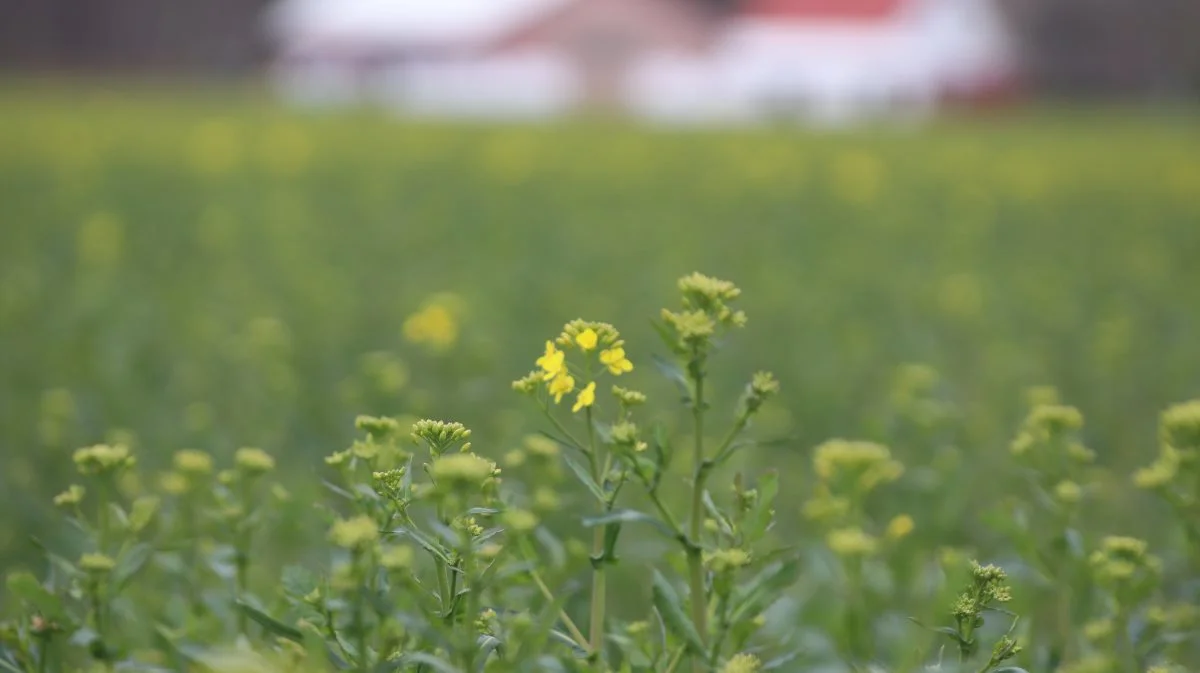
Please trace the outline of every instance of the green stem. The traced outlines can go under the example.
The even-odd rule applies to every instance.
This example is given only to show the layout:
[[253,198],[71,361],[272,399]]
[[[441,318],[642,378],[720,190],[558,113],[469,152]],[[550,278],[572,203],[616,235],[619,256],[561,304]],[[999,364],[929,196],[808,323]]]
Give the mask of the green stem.
[[859,557],[847,560],[846,566],[848,594],[845,599],[846,613],[846,630],[848,642],[848,652],[854,662],[862,661],[870,657],[869,648],[870,637],[867,631],[869,626],[866,622],[863,602],[862,561]]
[[322,609],[325,620],[326,635],[329,640],[337,645],[342,655],[348,663],[354,659],[343,645],[341,640],[337,635],[334,615],[327,605],[323,605]]
[[366,603],[365,599],[367,574],[366,570],[363,566],[361,552],[355,551],[351,563],[357,573],[362,573],[362,579],[356,588],[354,604],[353,628],[356,639],[356,646],[358,657],[359,670],[365,673],[370,672],[370,660],[367,642],[368,637],[365,620],[365,613]]
[[684,536],[683,531],[671,512],[661,501],[658,495],[657,491],[648,491],[648,496],[654,506],[659,514],[673,531],[677,537],[683,540]]
[[[601,660],[603,656],[604,623],[606,610],[606,574],[603,562],[598,563],[593,561],[593,569],[589,629],[589,643],[591,655]],[[601,471],[594,430],[591,407],[586,407],[585,416],[588,433],[589,460],[594,480],[603,487],[605,476]],[[592,559],[601,558],[604,552],[605,532],[607,526],[597,526],[593,532]],[[602,516],[610,507],[609,502],[599,501],[598,511]]]
[[47,662],[49,657],[50,647],[52,637],[47,635],[40,638],[41,644],[39,651],[37,673],[44,673],[47,669]]
[[[564,610],[559,610],[559,616],[567,630],[578,646],[585,650],[590,650],[588,639]],[[555,599],[553,593],[531,562],[530,576],[545,599],[553,603]],[[519,543],[527,560],[535,556],[528,550],[527,544],[523,540]]]
[[1133,645],[1129,633],[1130,618],[1126,610],[1121,609],[1115,621],[1116,636],[1117,640],[1116,644],[1119,666],[1128,673],[1137,673],[1138,667]]
[[[243,517],[236,525],[238,529],[235,536],[236,595],[234,600],[242,600],[248,591],[249,550],[250,544],[250,533],[247,523],[250,513],[250,490],[245,477],[241,477],[239,488],[239,496]],[[247,629],[247,615],[244,610],[238,609],[237,614],[238,634],[248,636]]]
[[92,603],[93,621],[95,626],[96,636],[104,653],[103,664],[106,670],[112,670],[112,664],[108,657],[108,644],[106,636],[106,620],[104,614],[104,605],[99,580],[92,578],[89,584],[88,591]]
[[673,673],[683,658],[684,653],[686,652],[686,648],[681,646],[674,653],[669,661],[668,665],[664,672],[665,673]]
[[[707,647],[708,638],[707,627],[707,600],[705,588],[705,577],[700,549],[701,531],[703,516],[703,495],[709,470],[704,451],[704,418],[705,408],[703,363],[697,357],[695,364],[689,368],[693,375],[695,395],[693,401],[694,463],[694,474],[690,518],[690,545],[688,551],[688,558],[692,621],[703,645]],[[705,669],[702,657],[692,656],[692,669],[694,673],[699,673]]]
[[[584,444],[574,437],[566,427],[556,418],[550,412],[548,405],[543,400],[540,405],[544,415],[566,439],[572,443],[576,449],[582,452],[586,448]],[[591,430],[589,423],[589,431]]]

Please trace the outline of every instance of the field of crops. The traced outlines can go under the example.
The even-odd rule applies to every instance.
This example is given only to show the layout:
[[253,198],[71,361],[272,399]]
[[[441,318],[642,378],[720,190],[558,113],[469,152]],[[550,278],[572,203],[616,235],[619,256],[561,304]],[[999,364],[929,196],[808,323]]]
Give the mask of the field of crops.
[[[943,670],[1000,671],[1142,672],[1169,659],[1198,671],[1200,615],[1200,408],[1177,405],[1200,398],[1200,124],[1195,114],[1041,112],[907,130],[885,129],[818,135],[790,129],[667,132],[596,122],[504,128],[401,121],[365,113],[303,115],[244,98],[0,90],[0,506],[0,566],[16,572],[3,593],[0,670],[86,670],[86,659],[122,669],[298,670],[213,662],[210,648],[237,640],[273,657],[329,658],[349,670],[757,671],[754,657],[780,671],[911,670],[944,657]],[[457,421],[471,429],[471,450],[504,470],[479,501],[438,492],[439,455],[454,443],[430,428],[417,432],[431,457],[429,492],[398,480],[389,489],[435,500],[440,529],[472,530],[445,512],[473,502],[477,518],[494,517],[523,563],[542,564],[553,592],[513,589],[518,612],[455,621],[456,610],[485,611],[503,592],[468,591],[450,607],[433,545],[457,560],[449,576],[483,588],[489,576],[462,565],[451,538],[362,550],[363,531],[390,515],[368,473],[404,468],[410,425],[421,417]],[[398,568],[439,586],[433,636],[373,603],[367,618],[350,598],[313,599],[317,573],[342,558],[327,594]],[[971,558],[1007,569],[1021,650],[987,666],[1011,619],[978,601],[988,629],[954,621],[963,582],[1000,596],[1003,582],[967,566]],[[704,475],[714,506],[691,510],[697,439],[715,453],[729,425],[753,417],[732,455]],[[600,325],[575,325],[558,343],[578,381],[555,407],[555,364],[546,346],[575,318],[615,324],[623,346]],[[697,628],[690,544],[703,548],[711,634]],[[646,393],[635,435],[621,424],[635,410],[608,394],[613,382]],[[587,593],[608,566],[608,615],[595,648],[595,602]],[[511,383],[540,367],[534,398],[550,396],[548,416]],[[540,632],[542,602],[565,645],[520,635]],[[79,630],[71,641],[37,631],[51,616]],[[601,451],[574,446],[566,431],[590,436],[593,404]],[[706,280],[676,283],[696,270],[737,284],[739,297]],[[538,461],[577,447],[593,466]],[[596,497],[603,512],[651,512],[592,523]],[[675,549],[671,529],[707,522]],[[125,617],[148,628],[118,634],[111,621]],[[744,547],[755,563],[744,571],[727,552]],[[706,402],[708,423],[697,433],[696,398]],[[643,468],[659,475],[660,491],[639,482]],[[748,317],[744,328],[722,309],[726,301]],[[500,553],[465,533],[474,554]],[[722,597],[726,574],[746,583]],[[595,367],[596,402],[582,395]],[[689,311],[715,320],[711,336]],[[620,347],[634,369],[617,373]],[[113,453],[75,454],[103,442]],[[652,581],[649,565],[678,580]],[[770,530],[748,530],[774,511]],[[674,462],[660,455],[674,436]]]

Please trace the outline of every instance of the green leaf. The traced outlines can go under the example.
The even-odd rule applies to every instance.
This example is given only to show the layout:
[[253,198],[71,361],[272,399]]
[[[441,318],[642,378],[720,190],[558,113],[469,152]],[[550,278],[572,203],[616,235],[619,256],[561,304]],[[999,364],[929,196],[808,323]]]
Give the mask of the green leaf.
[[482,672],[492,654],[502,648],[502,642],[493,636],[484,634],[480,636],[477,643],[481,655],[478,660],[476,668],[477,672]]
[[1014,666],[1009,666],[997,669],[995,669],[990,673],[1029,673],[1026,669]]
[[587,650],[583,649],[572,637],[565,633],[556,629],[550,629],[549,634],[550,638],[570,648],[575,655],[580,658],[586,658],[588,654]]
[[587,517],[582,519],[583,526],[588,528],[615,523],[642,523],[649,524],[668,538],[675,539],[677,534],[667,523],[647,513],[631,509],[618,509],[599,516]]
[[736,622],[756,616],[774,602],[783,591],[791,586],[799,578],[800,566],[799,559],[793,556],[771,564],[765,568],[738,589],[734,601],[735,609],[731,622]]
[[406,663],[419,664],[428,667],[438,673],[462,673],[459,669],[442,659],[431,654],[419,652],[404,655],[400,660]]
[[671,352],[681,356],[685,355],[686,351],[680,346],[678,338],[665,324],[655,320],[651,320],[651,325],[667,349]]
[[354,494],[327,480],[322,481],[323,486],[331,492],[345,499],[353,501],[356,499]]
[[799,657],[802,652],[800,649],[796,649],[766,662],[761,667],[761,671],[767,671],[779,669],[789,665],[793,661]]
[[749,513],[743,525],[743,532],[747,539],[753,541],[760,539],[768,530],[772,521],[774,512],[774,504],[778,493],[779,483],[779,476],[777,471],[771,470],[760,477],[757,482],[758,500],[754,507]]
[[129,516],[129,526],[131,531],[138,532],[144,529],[153,519],[158,510],[160,503],[159,498],[152,496],[144,496],[136,499],[131,506],[131,510]]
[[303,633],[298,629],[283,623],[259,609],[239,599],[235,604],[239,610],[251,619],[262,626],[269,632],[277,636],[302,644],[304,640]]
[[592,494],[598,501],[607,502],[607,496],[598,483],[594,480],[586,467],[572,456],[563,454],[564,460],[576,477]]
[[920,627],[932,632],[942,634],[949,637],[960,645],[965,645],[966,643],[959,632],[955,628],[944,626],[930,626],[925,624],[916,618],[911,616],[907,619]]
[[282,572],[281,583],[286,595],[296,598],[302,598],[312,593],[318,586],[317,578],[312,572],[302,566],[294,565],[287,565]]
[[448,566],[453,565],[449,557],[435,540],[416,528],[412,527],[403,526],[390,532],[396,535],[405,535],[411,538],[437,558],[441,562]]
[[692,400],[692,393],[691,384],[682,368],[676,363],[656,355],[651,355],[652,362],[658,371],[678,388],[685,402]]
[[117,563],[113,573],[113,582],[118,592],[124,589],[145,566],[153,556],[154,552],[153,546],[147,543],[138,543],[121,556]]
[[705,650],[702,640],[695,627],[684,611],[680,597],[666,578],[656,569],[653,575],[653,585],[652,589],[653,605],[658,611],[664,623],[669,631],[683,642],[689,651],[695,655],[704,656]]
[[18,572],[8,575],[6,583],[7,591],[11,595],[27,603],[44,616],[55,621],[61,621],[65,615],[65,610],[61,599],[42,585],[30,572]]
[[115,519],[116,522],[121,529],[129,529],[129,517],[121,506],[119,504],[109,502],[108,505],[108,510]]
[[15,665],[3,658],[0,658],[0,670],[1,670],[13,673],[26,673],[25,671],[19,668]]

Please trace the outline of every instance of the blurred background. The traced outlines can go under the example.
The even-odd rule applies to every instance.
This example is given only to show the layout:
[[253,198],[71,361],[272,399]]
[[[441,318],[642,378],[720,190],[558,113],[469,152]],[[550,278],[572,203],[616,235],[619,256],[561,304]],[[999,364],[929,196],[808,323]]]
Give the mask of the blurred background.
[[[154,489],[176,449],[201,447],[226,460],[237,446],[260,445],[280,458],[280,476],[297,495],[316,484],[320,457],[349,445],[356,413],[457,418],[476,430],[476,449],[498,458],[541,423],[509,388],[568,319],[585,316],[621,327],[636,368],[629,381],[671,409],[676,393],[654,376],[652,316],[677,302],[674,279],[696,270],[738,282],[750,321],[714,365],[717,414],[729,412],[750,371],[772,368],[785,389],[755,432],[787,441],[748,455],[742,467],[774,467],[807,485],[811,447],[832,436],[888,442],[911,470],[880,516],[909,511],[926,546],[1004,547],[982,515],[1012,492],[1007,448],[1023,416],[1029,386],[1052,385],[1083,411],[1105,493],[1084,515],[1108,532],[1133,532],[1161,543],[1171,533],[1154,500],[1129,486],[1129,471],[1153,459],[1159,410],[1200,393],[1200,39],[1200,3],[1190,0],[591,0],[44,0],[0,3],[0,469],[3,476],[0,563],[32,560],[29,535],[53,536],[49,497],[72,482],[71,451],[103,440],[131,443],[146,475],[130,489]],[[788,484],[780,507],[781,537],[807,530],[799,513],[806,489]]]
[[12,72],[55,75],[114,74],[148,77],[255,78],[267,67],[293,95],[321,99],[377,95],[396,105],[448,112],[548,114],[581,104],[618,106],[647,115],[676,118],[746,117],[806,110],[812,115],[840,116],[886,105],[918,109],[949,97],[981,102],[1023,97],[1153,100],[1194,98],[1200,90],[1200,48],[1193,37],[1200,23],[1200,7],[1188,0],[622,0],[522,0],[415,2],[388,0],[221,0],[164,4],[142,0],[51,0],[35,3],[5,3],[0,9],[0,67]]

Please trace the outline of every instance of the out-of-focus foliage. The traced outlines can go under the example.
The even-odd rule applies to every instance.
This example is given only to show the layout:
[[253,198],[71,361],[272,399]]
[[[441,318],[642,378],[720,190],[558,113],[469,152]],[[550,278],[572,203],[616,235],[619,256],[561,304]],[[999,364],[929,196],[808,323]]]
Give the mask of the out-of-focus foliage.
[[[670,280],[698,268],[738,280],[753,329],[729,347],[711,373],[717,396],[739,390],[739,373],[769,365],[785,386],[758,421],[758,435],[782,438],[748,457],[806,485],[780,492],[778,534],[813,533],[824,495],[810,449],[835,436],[885,443],[907,470],[850,520],[829,526],[826,543],[847,550],[891,536],[912,546],[909,563],[935,548],[1005,549],[1013,535],[1053,537],[1077,528],[1171,542],[1179,533],[1156,498],[1138,495],[1128,475],[1159,456],[1158,411],[1200,393],[1200,132],[1194,118],[1135,113],[1080,117],[1059,113],[985,123],[945,123],[917,132],[869,131],[821,136],[790,130],[664,132],[586,123],[545,127],[440,125],[360,115],[302,116],[253,101],[199,96],[169,100],[130,91],[95,95],[12,91],[0,93],[0,460],[3,478],[0,559],[30,561],[29,532],[53,545],[56,527],[46,526],[50,497],[72,482],[71,450],[103,441],[132,446],[145,470],[166,474],[175,449],[196,447],[228,460],[239,445],[267,446],[295,494],[306,489],[316,457],[350,445],[350,422],[358,413],[460,418],[489,442],[479,449],[497,459],[537,425],[513,398],[508,381],[526,372],[545,335],[579,314],[622,324],[631,359],[648,362],[654,332],[643,320],[667,302]],[[1026,390],[1047,383],[1088,418],[1077,439],[1096,455],[1070,482],[1095,497],[1065,527],[1040,520],[1018,531],[994,518],[1027,522],[1046,493],[1069,497],[1066,480],[1017,488],[1009,446],[1029,408]],[[642,366],[629,379],[655,399],[678,394]],[[281,547],[307,514],[296,506],[274,528]],[[811,575],[804,591],[820,592],[820,575]]]

